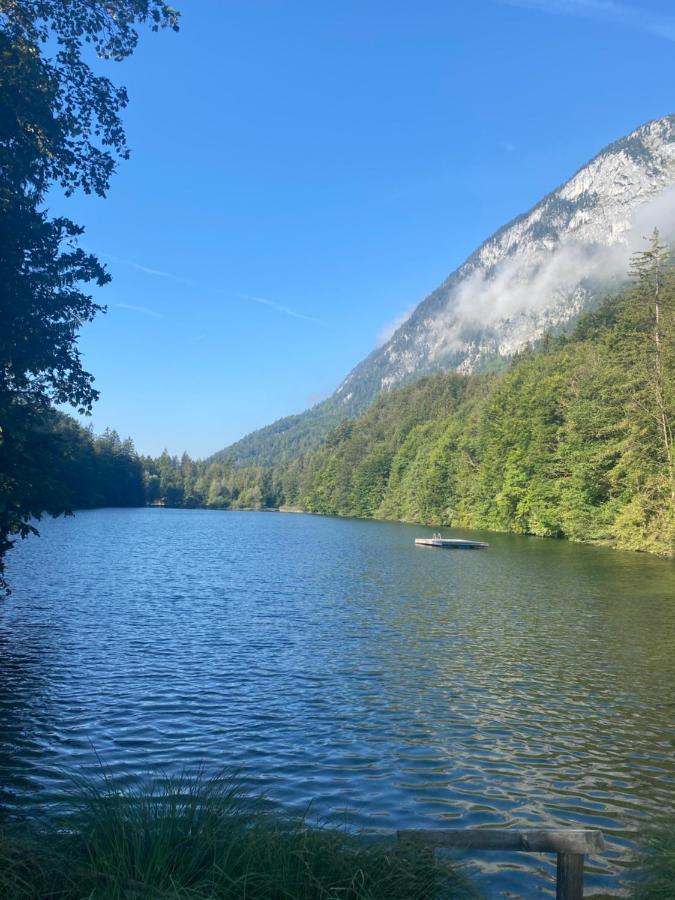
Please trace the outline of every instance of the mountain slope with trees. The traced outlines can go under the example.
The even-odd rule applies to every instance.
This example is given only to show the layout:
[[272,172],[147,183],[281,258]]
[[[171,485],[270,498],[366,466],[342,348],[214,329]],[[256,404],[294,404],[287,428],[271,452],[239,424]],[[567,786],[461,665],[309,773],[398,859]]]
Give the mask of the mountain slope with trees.
[[549,334],[567,328],[582,313],[595,307],[603,295],[621,285],[631,252],[654,225],[672,229],[675,203],[675,114],[645,124],[606,147],[572,177],[529,210],[504,225],[475,250],[442,284],[421,302],[385,344],[372,351],[346,378],[331,397],[301,414],[289,416],[248,435],[217,454],[214,458],[248,464],[273,465],[318,446],[337,422],[362,414],[379,394],[436,371],[474,372],[488,368],[502,368],[517,351]]
[[[333,443],[289,466],[281,477],[285,501],[314,512],[386,518],[606,542],[621,547],[672,555],[674,499],[672,423],[675,415],[675,337],[673,318],[675,294],[672,259],[654,236],[650,248],[634,260],[634,289],[607,301],[595,312],[584,316],[570,335],[545,340],[538,350],[521,352],[505,374],[439,375],[381,399],[369,412],[346,428]],[[448,409],[414,419],[406,411],[424,409],[424,399],[450,397]]]

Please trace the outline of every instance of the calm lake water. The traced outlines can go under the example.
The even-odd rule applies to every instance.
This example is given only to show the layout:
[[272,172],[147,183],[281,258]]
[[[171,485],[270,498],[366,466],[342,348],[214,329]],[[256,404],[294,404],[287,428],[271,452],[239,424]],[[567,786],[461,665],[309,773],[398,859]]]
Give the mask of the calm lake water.
[[[333,815],[365,828],[573,825],[602,828],[609,840],[608,853],[589,862],[587,889],[616,891],[634,831],[656,814],[675,810],[675,566],[646,556],[540,539],[487,535],[491,548],[484,552],[430,550],[413,546],[413,539],[431,530],[415,526],[284,514],[155,510],[97,510],[41,524],[42,538],[27,540],[9,555],[13,596],[0,603],[0,801],[6,809],[57,798],[68,772],[97,772],[97,754],[121,782],[158,771],[233,768],[255,789],[290,808]],[[554,859],[546,855],[486,854],[471,858],[472,870],[489,896],[545,896],[551,892]]]

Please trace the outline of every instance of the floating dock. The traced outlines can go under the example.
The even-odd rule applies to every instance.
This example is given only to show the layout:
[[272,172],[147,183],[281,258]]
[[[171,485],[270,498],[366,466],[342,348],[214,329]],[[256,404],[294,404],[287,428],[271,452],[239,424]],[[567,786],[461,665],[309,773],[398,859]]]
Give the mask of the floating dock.
[[459,549],[487,549],[490,544],[479,541],[433,537],[435,538],[418,538],[414,540],[416,545],[440,548]]

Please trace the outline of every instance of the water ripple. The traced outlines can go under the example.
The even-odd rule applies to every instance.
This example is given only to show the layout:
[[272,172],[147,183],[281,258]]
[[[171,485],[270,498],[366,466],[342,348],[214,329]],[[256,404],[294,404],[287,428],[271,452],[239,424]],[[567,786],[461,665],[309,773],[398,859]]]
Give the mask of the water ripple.
[[[615,891],[636,830],[655,813],[675,809],[675,731],[673,726],[675,667],[675,575],[672,565],[656,559],[551,541],[491,535],[488,553],[420,552],[411,542],[419,527],[303,516],[158,510],[103,510],[43,524],[41,539],[27,541],[11,554],[12,597],[0,605],[0,800],[7,810],[58,800],[68,773],[95,773],[101,760],[123,785],[161,769],[169,773],[205,767],[238,769],[249,786],[290,807],[367,828],[571,825],[603,828],[608,838],[608,853],[588,862],[588,890]],[[488,853],[471,859],[477,878],[491,896],[551,893],[552,857]]]

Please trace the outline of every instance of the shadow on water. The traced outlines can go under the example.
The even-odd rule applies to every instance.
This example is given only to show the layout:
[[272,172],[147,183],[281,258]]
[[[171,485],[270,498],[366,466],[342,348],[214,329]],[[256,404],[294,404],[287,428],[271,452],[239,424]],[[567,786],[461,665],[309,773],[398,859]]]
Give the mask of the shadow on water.
[[[675,680],[675,567],[664,560],[556,541],[489,534],[489,551],[442,551],[414,547],[414,537],[431,531],[417,526],[293,515],[157,510],[101,510],[45,524],[42,537],[15,550],[9,567],[15,593],[0,606],[2,751],[0,765],[9,800],[23,806],[58,794],[64,772],[95,772],[99,764],[93,747],[122,784],[159,769],[177,773],[185,768],[240,769],[247,786],[293,809],[340,818],[362,828],[573,825],[603,828],[609,852],[589,864],[588,890],[616,890],[634,830],[653,815],[675,806],[675,769],[672,686]],[[492,892],[521,890],[525,871],[534,891],[551,891],[552,858],[496,854],[473,859],[478,880]]]
[[[49,758],[51,750],[48,735],[53,734],[53,725],[42,712],[48,704],[50,658],[52,647],[52,637],[49,623],[34,623],[30,629],[30,639],[18,641],[2,614],[4,610],[0,606],[0,773],[11,773],[11,777],[0,779],[0,821],[12,816],[32,794],[36,766],[43,777],[47,773],[43,763]],[[40,790],[45,786],[41,781]]]

